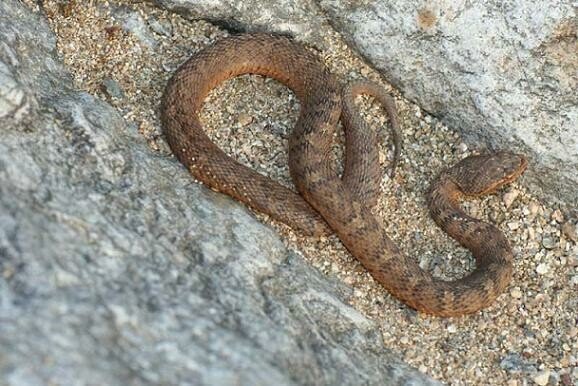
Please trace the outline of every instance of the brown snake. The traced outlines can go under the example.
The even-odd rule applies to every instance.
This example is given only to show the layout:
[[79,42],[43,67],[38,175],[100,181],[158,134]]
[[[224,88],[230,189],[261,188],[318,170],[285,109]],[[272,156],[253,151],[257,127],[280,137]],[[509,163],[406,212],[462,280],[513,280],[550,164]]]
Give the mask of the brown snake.
[[[443,172],[433,183],[428,193],[430,213],[437,224],[472,253],[476,260],[476,269],[463,278],[450,282],[435,278],[420,268],[417,261],[404,255],[386,235],[381,224],[369,210],[377,199],[380,177],[377,142],[374,134],[367,130],[352,106],[353,97],[360,93],[370,93],[385,105],[391,120],[396,142],[398,130],[393,102],[376,87],[366,83],[353,84],[342,91],[338,83],[314,54],[286,37],[258,33],[238,35],[221,40],[197,53],[180,67],[169,82],[164,94],[161,110],[163,126],[170,146],[176,156],[198,180],[308,235],[319,235],[335,232],[346,247],[390,293],[418,311],[441,316],[455,316],[474,312],[489,305],[506,287],[512,275],[513,255],[507,239],[495,226],[470,217],[459,208],[460,195],[480,195],[489,193],[518,177],[526,169],[527,161],[522,156],[506,152],[469,157]],[[199,120],[199,112],[209,91],[224,80],[246,73],[258,74],[274,78],[291,88],[301,102],[300,115],[289,140],[289,166],[291,177],[300,195],[288,189],[231,159],[206,136]],[[333,135],[340,116],[344,123],[346,137],[344,173],[341,178],[330,157]],[[400,146],[396,143],[396,159]]]

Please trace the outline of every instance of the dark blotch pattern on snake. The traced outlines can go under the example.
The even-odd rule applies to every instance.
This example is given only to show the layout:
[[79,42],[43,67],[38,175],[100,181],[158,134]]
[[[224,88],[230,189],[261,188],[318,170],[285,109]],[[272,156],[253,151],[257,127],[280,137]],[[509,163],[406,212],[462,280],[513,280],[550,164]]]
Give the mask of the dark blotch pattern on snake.
[[[197,53],[179,68],[167,85],[161,106],[162,121],[168,142],[174,153],[196,178],[214,189],[227,194],[307,235],[319,235],[335,232],[346,247],[390,293],[418,311],[441,316],[455,316],[474,312],[489,305],[505,288],[511,279],[513,256],[507,239],[495,226],[470,217],[460,209],[458,200],[461,195],[479,195],[489,193],[518,177],[525,169],[527,161],[521,156],[509,152],[469,157],[443,172],[433,183],[428,194],[428,203],[433,220],[447,233],[471,251],[476,260],[476,269],[466,277],[449,282],[434,277],[420,268],[416,260],[403,254],[388,237],[370,209],[376,201],[381,177],[376,136],[365,125],[353,106],[353,97],[360,93],[370,93],[384,105],[389,115],[396,144],[396,161],[399,150],[398,126],[392,99],[370,83],[356,83],[342,89],[316,56],[299,44],[285,37],[258,33],[238,35],[221,40]],[[231,159],[206,136],[199,120],[199,112],[209,91],[224,80],[247,73],[264,75],[278,80],[293,90],[301,102],[300,115],[289,140],[289,169],[298,194]],[[341,178],[330,156],[334,133],[340,117],[344,123],[346,136],[344,173]]]

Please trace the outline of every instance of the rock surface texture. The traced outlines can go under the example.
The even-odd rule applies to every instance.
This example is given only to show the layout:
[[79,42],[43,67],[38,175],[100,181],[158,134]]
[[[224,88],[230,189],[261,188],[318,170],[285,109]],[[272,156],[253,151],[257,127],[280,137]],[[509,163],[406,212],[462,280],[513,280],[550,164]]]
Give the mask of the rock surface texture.
[[507,2],[438,1],[427,4],[402,1],[386,2],[363,2],[347,0],[297,0],[278,2],[255,0],[240,2],[228,1],[156,0],[156,3],[189,17],[220,21],[222,25],[239,29],[261,29],[290,33],[305,41],[322,46],[324,31],[328,22],[336,29],[397,88],[427,111],[439,117],[451,127],[461,130],[469,142],[480,148],[515,148],[531,157],[531,166],[526,178],[539,194],[573,204],[578,200],[578,140],[578,50],[576,5],[569,0],[539,1],[522,0]]
[[384,347],[374,324],[344,303],[347,289],[329,281],[285,248],[272,230],[260,224],[240,206],[193,183],[187,172],[173,159],[153,155],[136,132],[108,104],[73,88],[69,75],[56,58],[55,39],[44,20],[15,0],[0,2],[0,214],[0,383],[8,385],[161,384],[199,385],[396,384],[436,384],[399,361]]

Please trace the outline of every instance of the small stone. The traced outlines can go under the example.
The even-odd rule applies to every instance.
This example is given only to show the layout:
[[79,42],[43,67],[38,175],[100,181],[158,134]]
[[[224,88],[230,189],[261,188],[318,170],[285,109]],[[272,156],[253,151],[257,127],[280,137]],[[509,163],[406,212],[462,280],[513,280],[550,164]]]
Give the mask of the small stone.
[[532,379],[537,385],[542,386],[546,386],[548,383],[550,376],[550,371],[548,370],[543,370],[545,371],[541,371],[535,375]]
[[156,19],[152,18],[147,21],[147,22],[149,26],[155,33],[168,37],[172,36],[173,33],[171,24],[167,21],[160,21]]
[[458,145],[458,149],[461,153],[465,153],[468,149],[468,148],[467,144],[466,144],[462,142]]
[[571,378],[570,374],[566,374],[568,373],[564,374],[561,374],[560,379],[561,384],[564,386],[572,386],[573,384],[572,378]]
[[551,215],[552,220],[553,220],[559,223],[562,223],[564,219],[564,217],[562,213],[559,209],[557,209],[553,211]]
[[536,268],[536,272],[540,275],[546,274],[547,273],[549,269],[548,265],[544,263],[540,263]]
[[457,332],[457,328],[454,324],[450,324],[447,328],[447,330],[449,333],[453,333]]
[[500,367],[505,370],[511,373],[532,372],[537,371],[534,365],[530,363],[519,354],[515,353],[509,354],[500,361]]
[[542,245],[547,249],[553,249],[555,248],[557,244],[555,240],[553,238],[549,237],[544,237],[542,241]]
[[529,210],[532,215],[536,215],[539,211],[540,210],[540,206],[536,203],[532,202],[529,205]]
[[119,99],[123,98],[124,94],[123,90],[119,83],[115,80],[111,78],[105,78],[102,82],[101,86],[101,90],[110,97],[112,98]]
[[507,223],[508,228],[511,230],[515,230],[519,229],[520,225],[521,224],[517,221],[515,221]]
[[247,114],[243,114],[245,113],[241,114],[240,113],[238,120],[239,125],[244,127],[245,126],[249,125],[253,120],[253,117]]
[[510,292],[510,293],[513,298],[520,299],[523,295],[523,294],[519,287],[514,287]]
[[519,384],[517,380],[513,379],[512,380],[508,380],[507,382],[507,386],[518,386]]
[[504,194],[502,199],[507,209],[508,209],[519,195],[520,192],[518,190],[512,189]]
[[578,242],[578,238],[577,229],[576,225],[572,224],[572,222],[568,221],[562,225],[561,229],[564,236],[568,239],[576,243]]

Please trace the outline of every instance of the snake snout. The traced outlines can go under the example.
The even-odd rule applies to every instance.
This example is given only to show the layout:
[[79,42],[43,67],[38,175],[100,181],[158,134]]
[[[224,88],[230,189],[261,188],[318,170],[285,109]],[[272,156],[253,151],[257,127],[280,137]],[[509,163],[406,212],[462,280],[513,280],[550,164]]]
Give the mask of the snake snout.
[[457,183],[464,194],[476,196],[488,194],[513,181],[521,175],[525,170],[528,163],[526,158],[519,154],[507,152],[497,152],[499,153],[477,155],[468,157],[461,161],[450,169],[454,182]]

